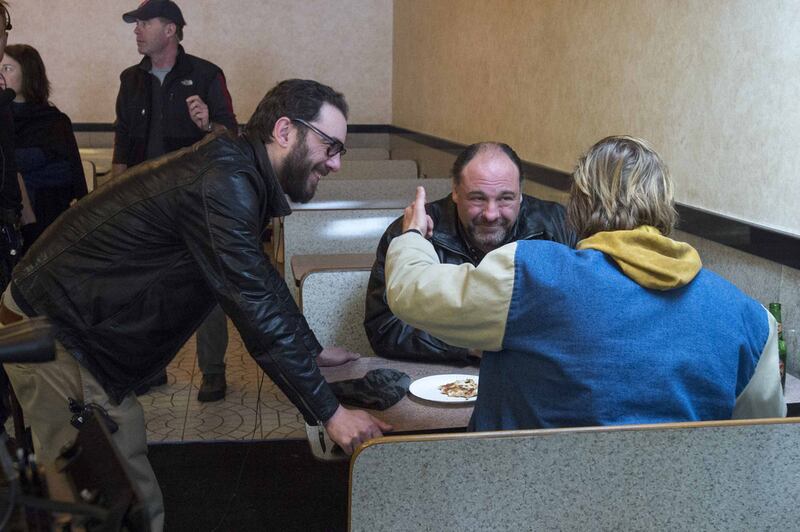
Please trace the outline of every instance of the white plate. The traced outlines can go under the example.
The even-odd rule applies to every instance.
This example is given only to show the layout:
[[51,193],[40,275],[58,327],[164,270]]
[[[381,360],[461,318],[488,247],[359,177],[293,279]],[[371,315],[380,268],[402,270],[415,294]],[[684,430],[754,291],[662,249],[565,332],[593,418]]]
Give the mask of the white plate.
[[442,374],[425,377],[414,381],[410,385],[409,390],[412,394],[419,398],[431,401],[445,403],[463,403],[474,402],[478,396],[467,398],[451,397],[446,395],[439,390],[439,386],[458,380],[474,379],[478,383],[478,376],[465,374]]

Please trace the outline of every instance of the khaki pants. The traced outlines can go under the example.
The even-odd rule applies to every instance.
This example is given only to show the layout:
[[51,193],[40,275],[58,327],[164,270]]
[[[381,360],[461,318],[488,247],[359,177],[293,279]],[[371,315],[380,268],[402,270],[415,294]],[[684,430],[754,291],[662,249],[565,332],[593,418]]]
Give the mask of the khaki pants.
[[[22,408],[26,422],[31,428],[35,452],[39,462],[45,466],[52,498],[62,500],[72,500],[72,495],[65,476],[57,472],[54,462],[64,444],[75,440],[78,431],[70,424],[71,414],[68,407],[68,397],[83,403],[94,403],[105,409],[120,428],[112,437],[133,481],[137,485],[151,519],[151,529],[155,532],[163,531],[164,517],[163,499],[160,488],[147,458],[146,432],[143,409],[134,394],[128,394],[119,405],[114,405],[96,379],[86,370],[57,342],[55,361],[39,364],[4,364],[4,368]],[[7,290],[3,295],[3,302],[7,308],[24,316]]]

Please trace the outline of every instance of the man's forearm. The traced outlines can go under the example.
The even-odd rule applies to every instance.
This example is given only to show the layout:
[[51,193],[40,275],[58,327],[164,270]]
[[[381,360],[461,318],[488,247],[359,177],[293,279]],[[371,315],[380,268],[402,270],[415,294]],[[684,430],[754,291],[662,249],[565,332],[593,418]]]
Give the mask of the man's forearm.
[[440,264],[432,245],[417,234],[408,233],[392,240],[387,253],[386,268],[386,280],[387,300],[394,315],[413,326],[420,328],[450,344],[484,350],[498,350],[501,346],[514,284],[514,255],[516,243],[508,244],[488,254],[477,268],[469,263],[458,265]]

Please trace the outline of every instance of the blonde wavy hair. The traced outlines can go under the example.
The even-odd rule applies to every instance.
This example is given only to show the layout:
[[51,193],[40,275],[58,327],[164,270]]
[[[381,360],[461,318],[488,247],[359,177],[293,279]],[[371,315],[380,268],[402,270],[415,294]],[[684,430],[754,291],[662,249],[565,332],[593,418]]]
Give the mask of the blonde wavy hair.
[[590,148],[579,160],[575,169],[567,209],[567,220],[580,239],[605,231],[633,229],[642,225],[654,226],[665,235],[669,234],[677,223],[678,215],[674,206],[673,183],[667,167],[657,152],[644,140],[627,136],[612,136],[603,139]]

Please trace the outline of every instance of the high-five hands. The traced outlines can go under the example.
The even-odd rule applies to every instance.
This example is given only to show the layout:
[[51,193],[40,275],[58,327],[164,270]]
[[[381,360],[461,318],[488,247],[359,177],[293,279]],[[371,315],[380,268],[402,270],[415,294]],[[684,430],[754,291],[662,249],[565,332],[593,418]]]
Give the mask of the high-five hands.
[[418,186],[416,190],[416,196],[413,202],[404,210],[403,227],[403,232],[410,230],[417,230],[426,238],[431,238],[433,234],[433,222],[431,217],[425,211],[426,195],[424,187]]

